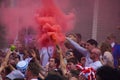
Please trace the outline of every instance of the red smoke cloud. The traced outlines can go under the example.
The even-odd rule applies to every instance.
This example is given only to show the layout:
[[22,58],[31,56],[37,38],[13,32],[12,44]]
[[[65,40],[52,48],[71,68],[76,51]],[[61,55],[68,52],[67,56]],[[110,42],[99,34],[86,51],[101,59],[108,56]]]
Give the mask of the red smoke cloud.
[[53,0],[42,0],[42,6],[41,10],[39,10],[36,16],[36,19],[39,25],[39,31],[40,29],[39,38],[40,45],[41,47],[44,46],[48,46],[50,44],[57,43],[61,44],[65,40],[65,36],[64,34],[69,31],[73,29],[73,24],[72,26],[71,20],[74,20],[75,17],[73,13],[69,13],[69,15],[67,15],[64,13],[63,13],[61,9],[56,6]]
[[[36,11],[39,13],[37,13],[39,17],[43,21],[42,24],[44,23],[44,19],[48,21],[47,23],[49,24],[44,25],[43,31],[44,30],[47,30],[44,28],[46,28],[45,26],[51,25],[51,24],[54,24],[55,28],[54,29],[53,25],[51,26],[53,27],[49,27],[49,30],[54,30],[51,32],[58,32],[57,36],[59,36],[63,35],[68,31],[72,30],[73,28],[74,19],[75,17],[73,13],[69,13],[69,15],[67,15],[60,10],[62,9],[64,10],[69,7],[69,0],[55,0],[55,4],[56,2],[57,4],[60,8],[59,8],[54,4],[53,0],[42,0],[42,2],[41,4],[41,0],[13,0],[15,1],[10,3],[10,1],[14,1],[12,0],[5,0],[4,2],[3,0],[3,5],[0,9],[1,9],[1,13],[0,11],[2,23],[6,25],[7,29],[7,37],[14,40],[16,37],[20,29],[24,28],[28,28],[26,27],[30,26],[36,29],[37,29],[38,25],[39,25],[39,29],[41,32],[39,33],[41,36],[42,31],[40,29],[40,24],[41,22],[37,21],[40,23],[38,24],[36,23],[35,16]],[[54,33],[48,33],[49,35]],[[40,9],[40,11],[38,11],[36,10]],[[40,37],[43,38],[44,40],[44,37]],[[61,43],[61,38],[60,41]],[[42,5],[42,9],[41,7]],[[37,30],[36,32],[38,32]]]
[[[10,1],[13,1],[13,0],[10,0],[10,1],[8,0],[3,1],[3,6],[0,8],[1,9],[1,14],[2,16],[1,16],[2,23],[5,24],[6,27],[7,27],[7,37],[8,37],[8,39],[13,39],[14,40],[16,37],[20,29],[21,30],[22,28],[27,28],[28,26],[31,26],[32,28],[36,28],[37,26],[36,22],[35,22],[35,19],[34,16],[35,16],[36,10],[38,10],[40,6],[40,4],[41,2],[37,0],[37,2],[35,2],[35,0],[14,0],[15,1],[10,3]],[[6,3],[9,3],[9,4],[6,4]],[[9,1],[9,2],[7,2],[7,1]],[[6,1],[6,2],[5,1]]]

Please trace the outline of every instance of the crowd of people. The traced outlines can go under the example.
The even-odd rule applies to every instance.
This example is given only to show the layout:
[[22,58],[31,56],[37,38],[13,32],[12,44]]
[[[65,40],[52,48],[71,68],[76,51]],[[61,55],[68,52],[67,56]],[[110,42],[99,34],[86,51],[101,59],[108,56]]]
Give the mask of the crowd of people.
[[[56,44],[54,47],[53,45],[45,46],[39,49],[39,48],[34,45],[29,46],[29,47],[22,44],[21,44],[19,40],[18,43],[14,44],[15,48],[16,49],[11,51],[11,48],[9,48],[5,50],[0,49],[0,80],[120,80],[120,43],[119,45],[116,41],[116,37],[112,34],[108,35],[104,41],[99,43],[95,40],[94,39],[90,39],[86,41],[83,41],[82,38],[81,34],[77,33],[71,33],[66,35],[66,38],[64,42],[64,45]],[[33,43],[31,44],[35,44],[37,43]]]

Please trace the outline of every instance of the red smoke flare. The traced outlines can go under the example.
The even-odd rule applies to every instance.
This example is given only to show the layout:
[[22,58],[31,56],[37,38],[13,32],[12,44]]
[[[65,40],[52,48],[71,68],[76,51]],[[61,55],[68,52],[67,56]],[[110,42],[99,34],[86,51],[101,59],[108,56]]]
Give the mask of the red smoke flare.
[[56,44],[58,43],[59,44],[63,43],[65,39],[64,33],[71,30],[72,28],[69,24],[70,20],[74,18],[74,15],[73,14],[67,15],[66,15],[54,4],[53,0],[42,0],[42,3],[43,5],[40,11],[39,10],[36,16],[36,21],[38,22],[39,26],[40,33],[39,34],[39,38],[38,40],[40,43],[41,48],[43,46],[47,46],[52,43],[53,45],[53,43]]

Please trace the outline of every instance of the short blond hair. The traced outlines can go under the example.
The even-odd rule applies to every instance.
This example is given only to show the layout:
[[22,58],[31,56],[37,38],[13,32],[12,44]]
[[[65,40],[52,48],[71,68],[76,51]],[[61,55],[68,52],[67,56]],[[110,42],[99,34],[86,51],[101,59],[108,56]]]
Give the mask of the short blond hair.
[[108,39],[116,39],[116,36],[112,33],[108,35],[107,38]]

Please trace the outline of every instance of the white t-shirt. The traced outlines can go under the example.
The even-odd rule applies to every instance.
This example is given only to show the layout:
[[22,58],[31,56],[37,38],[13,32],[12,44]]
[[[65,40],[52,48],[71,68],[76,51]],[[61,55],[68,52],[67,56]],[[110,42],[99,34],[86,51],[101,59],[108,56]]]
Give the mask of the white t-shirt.
[[113,57],[111,53],[112,52],[106,51],[105,51],[103,57],[104,64],[110,63],[112,66],[114,63]]
[[96,70],[103,65],[102,64],[100,61],[96,61],[94,62],[88,65],[90,66],[87,67],[91,67],[95,70]]
[[52,57],[54,51],[54,47],[53,46],[49,46],[47,47],[43,47],[40,51],[40,59],[43,59],[41,60],[42,62],[42,66],[44,66],[45,67],[48,62],[50,57]]

